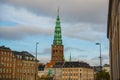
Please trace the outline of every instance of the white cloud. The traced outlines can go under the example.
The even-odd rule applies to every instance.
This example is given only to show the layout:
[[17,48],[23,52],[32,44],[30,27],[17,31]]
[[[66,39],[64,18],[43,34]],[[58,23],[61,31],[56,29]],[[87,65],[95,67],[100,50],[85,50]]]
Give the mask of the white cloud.
[[50,62],[51,59],[50,58],[52,57],[48,56],[43,56],[45,55],[39,57],[38,55],[38,61],[39,59],[40,63],[43,63]]

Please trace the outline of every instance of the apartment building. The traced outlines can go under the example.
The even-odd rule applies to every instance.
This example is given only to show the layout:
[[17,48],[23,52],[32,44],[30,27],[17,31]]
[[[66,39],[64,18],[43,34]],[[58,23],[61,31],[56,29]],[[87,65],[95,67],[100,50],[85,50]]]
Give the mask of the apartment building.
[[16,68],[15,73],[16,79],[21,80],[35,80],[36,77],[34,76],[37,76],[37,72],[38,70],[37,69],[38,63],[35,57],[29,53],[25,51],[20,52],[16,51],[13,51],[13,53],[16,58],[16,63],[15,70]]
[[38,66],[38,60],[32,55],[28,52],[26,51],[19,52],[17,51],[13,51],[9,48],[2,46],[0,46],[0,80],[35,80],[37,76]]
[[13,63],[14,55],[12,53],[11,49],[4,46],[0,46],[0,80],[12,80],[14,77],[15,76],[13,72],[13,67],[14,61]]
[[[56,79],[54,80],[94,80],[94,71],[92,67],[90,67],[90,65],[84,62],[79,62],[73,61],[71,62],[57,62],[54,67],[54,69],[55,67],[57,71],[57,75],[55,75]],[[58,70],[57,69],[59,69],[59,73]],[[61,70],[63,71],[60,71]]]

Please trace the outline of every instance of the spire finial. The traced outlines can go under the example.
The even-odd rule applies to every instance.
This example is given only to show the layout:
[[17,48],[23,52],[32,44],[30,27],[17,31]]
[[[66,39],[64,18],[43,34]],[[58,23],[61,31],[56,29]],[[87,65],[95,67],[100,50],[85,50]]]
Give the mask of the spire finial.
[[70,56],[69,60],[71,63],[71,53],[70,51]]
[[57,19],[59,19],[59,8],[58,6],[57,15]]
[[58,8],[58,15],[59,13],[59,6]]

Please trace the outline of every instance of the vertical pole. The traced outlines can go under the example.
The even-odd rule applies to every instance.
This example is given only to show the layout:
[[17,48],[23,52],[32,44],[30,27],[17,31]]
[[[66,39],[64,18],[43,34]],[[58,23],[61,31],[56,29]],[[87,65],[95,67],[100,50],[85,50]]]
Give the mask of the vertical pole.
[[100,70],[102,73],[102,62],[101,51],[101,43],[100,45]]
[[95,44],[100,46],[100,58],[99,56],[100,60],[100,80],[102,79],[101,74],[102,76],[102,62],[101,51],[101,43],[97,43]]
[[37,67],[38,69],[37,64],[37,47],[39,43],[37,41],[36,44],[36,60],[35,71],[35,80],[38,80],[36,79],[37,77]]

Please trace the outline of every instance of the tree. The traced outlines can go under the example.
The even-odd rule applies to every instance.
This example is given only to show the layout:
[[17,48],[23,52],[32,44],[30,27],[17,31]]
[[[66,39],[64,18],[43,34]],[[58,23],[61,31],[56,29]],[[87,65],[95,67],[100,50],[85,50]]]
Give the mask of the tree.
[[100,71],[96,73],[96,77],[95,80],[110,80],[110,76],[109,73],[104,70],[103,70],[101,71]]

